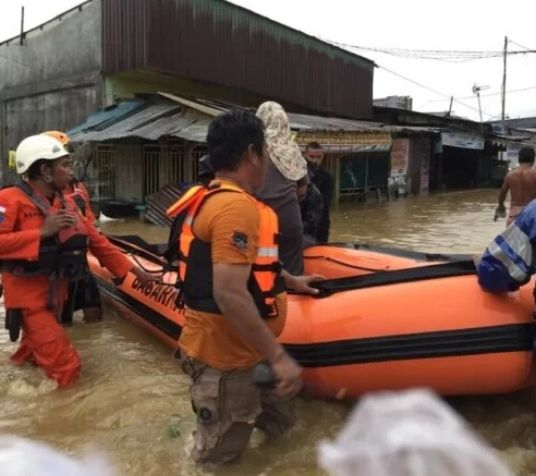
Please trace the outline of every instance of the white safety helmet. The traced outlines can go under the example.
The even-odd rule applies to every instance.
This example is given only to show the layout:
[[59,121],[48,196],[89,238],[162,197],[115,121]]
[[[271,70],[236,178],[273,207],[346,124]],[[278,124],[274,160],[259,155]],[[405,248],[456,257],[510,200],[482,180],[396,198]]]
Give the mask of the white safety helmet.
[[70,154],[60,141],[46,134],[39,134],[24,139],[18,146],[16,150],[15,157],[16,170],[18,174],[22,174],[28,171],[32,164],[40,160],[55,160]]

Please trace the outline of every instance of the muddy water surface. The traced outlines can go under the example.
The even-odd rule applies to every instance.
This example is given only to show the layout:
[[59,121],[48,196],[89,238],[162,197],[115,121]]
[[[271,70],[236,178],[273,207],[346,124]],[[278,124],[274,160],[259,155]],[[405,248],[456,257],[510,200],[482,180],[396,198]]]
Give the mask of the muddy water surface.
[[[82,378],[70,389],[59,391],[35,367],[14,368],[8,364],[8,357],[15,349],[4,332],[0,332],[0,431],[41,440],[76,455],[89,446],[106,451],[121,475],[205,474],[189,462],[187,451],[194,422],[188,395],[188,383],[167,348],[108,309],[104,323],[86,325],[79,321],[68,331],[83,360]],[[434,252],[479,252],[505,224],[492,222],[496,190],[445,193],[423,198],[402,199],[397,202],[374,204],[346,204],[333,213],[333,241],[366,242]],[[351,403],[335,403],[303,399],[298,402],[299,425],[286,436],[276,441],[264,441],[261,434],[255,434],[251,449],[239,464],[217,471],[220,475],[321,475],[315,464],[315,447],[318,441],[336,434],[351,408]],[[503,456],[520,475],[536,474],[536,391],[528,390],[514,395],[455,399],[450,401]],[[104,223],[103,230],[112,234],[140,234],[152,243],[166,240],[166,230],[133,222],[116,222]]]

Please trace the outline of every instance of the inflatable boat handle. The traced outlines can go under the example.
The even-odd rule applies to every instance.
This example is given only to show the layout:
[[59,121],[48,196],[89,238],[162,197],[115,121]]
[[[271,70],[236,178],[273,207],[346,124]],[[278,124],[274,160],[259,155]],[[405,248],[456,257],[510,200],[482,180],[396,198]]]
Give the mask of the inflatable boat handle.
[[320,290],[319,294],[313,296],[317,298],[324,298],[336,293],[353,290],[411,282],[433,279],[437,279],[476,274],[475,266],[472,260],[464,260],[405,269],[379,272],[366,275],[352,277],[331,279],[312,283],[311,286]]

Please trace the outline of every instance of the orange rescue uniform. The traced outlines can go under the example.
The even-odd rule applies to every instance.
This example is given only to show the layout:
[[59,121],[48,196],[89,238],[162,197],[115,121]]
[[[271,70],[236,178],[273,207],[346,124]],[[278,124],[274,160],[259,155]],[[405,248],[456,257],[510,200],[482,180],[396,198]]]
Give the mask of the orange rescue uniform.
[[[6,309],[21,309],[23,314],[22,323],[23,333],[19,350],[11,357],[14,363],[21,364],[29,360],[33,361],[43,369],[48,377],[56,380],[60,386],[65,386],[78,376],[80,369],[80,359],[63,328],[57,321],[56,316],[61,310],[47,308],[50,282],[48,276],[17,276],[5,270],[2,274],[2,282],[4,289],[4,302]],[[20,260],[37,261],[41,241],[40,234],[45,218],[33,201],[21,190],[15,186],[0,190],[0,260]],[[95,228],[90,220],[79,215],[82,225],[86,228],[90,250],[113,275],[120,278],[124,277],[133,267],[132,263]],[[56,302],[64,302],[67,294],[67,279],[61,279],[55,284],[57,296]],[[57,195],[51,203],[51,209],[62,209],[62,202]],[[75,203],[70,198],[66,198],[66,203],[73,213],[80,213]]]

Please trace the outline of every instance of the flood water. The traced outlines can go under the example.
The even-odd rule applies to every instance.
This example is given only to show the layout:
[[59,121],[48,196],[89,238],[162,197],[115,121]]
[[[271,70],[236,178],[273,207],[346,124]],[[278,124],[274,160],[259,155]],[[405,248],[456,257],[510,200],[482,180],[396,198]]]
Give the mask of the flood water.
[[[121,475],[176,475],[207,474],[191,465],[187,453],[194,420],[188,395],[188,380],[181,373],[168,348],[107,309],[104,323],[86,325],[79,321],[68,331],[82,358],[83,366],[81,379],[69,389],[57,391],[38,369],[32,367],[12,368],[7,359],[17,346],[10,343],[5,332],[0,332],[0,431],[44,441],[73,454],[80,454],[88,447],[105,451]],[[425,197],[404,199],[390,203],[346,204],[334,212],[332,241],[365,242],[433,252],[480,252],[505,223],[492,221],[496,194],[495,189],[441,194]],[[238,464],[216,471],[220,475],[310,475],[323,474],[316,466],[315,447],[320,440],[334,436],[352,407],[352,403],[329,402],[300,399],[298,403],[299,424],[287,435],[276,441],[264,442],[261,434],[255,434],[252,447]],[[529,390],[507,396],[457,398],[450,401],[500,453],[519,475],[536,474],[536,391]],[[165,230],[135,222],[108,222],[102,227],[105,232],[113,234],[140,234],[149,241],[158,242],[167,239]]]

